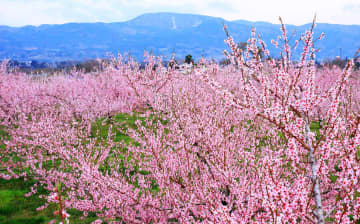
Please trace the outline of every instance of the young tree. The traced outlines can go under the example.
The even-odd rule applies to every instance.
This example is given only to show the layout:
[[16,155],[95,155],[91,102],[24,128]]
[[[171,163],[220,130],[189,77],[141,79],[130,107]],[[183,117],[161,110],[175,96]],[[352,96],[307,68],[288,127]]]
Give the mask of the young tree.
[[191,64],[194,64],[194,59],[193,61],[192,55],[189,54],[185,56],[185,63],[189,64],[193,63]]

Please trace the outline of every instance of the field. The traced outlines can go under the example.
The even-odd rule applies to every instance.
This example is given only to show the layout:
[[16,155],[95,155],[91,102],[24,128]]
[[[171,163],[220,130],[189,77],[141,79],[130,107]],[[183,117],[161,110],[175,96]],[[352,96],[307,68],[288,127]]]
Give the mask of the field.
[[176,70],[175,61],[166,67],[160,59],[150,55],[144,69],[134,61],[120,58],[104,63],[100,72],[85,73],[77,70],[44,78],[8,71],[4,62],[0,71],[0,121],[1,133],[0,176],[1,180],[0,219],[3,223],[231,223],[360,223],[360,97],[360,73],[352,59],[344,67],[316,65],[313,41],[313,32],[314,24],[296,44],[304,50],[299,60],[292,60],[290,43],[286,35],[285,25],[282,25],[283,36],[272,43],[283,51],[278,59],[271,58],[266,46],[253,30],[246,48],[239,47],[225,29],[230,53],[225,53],[232,64],[224,66],[202,59],[195,65]]

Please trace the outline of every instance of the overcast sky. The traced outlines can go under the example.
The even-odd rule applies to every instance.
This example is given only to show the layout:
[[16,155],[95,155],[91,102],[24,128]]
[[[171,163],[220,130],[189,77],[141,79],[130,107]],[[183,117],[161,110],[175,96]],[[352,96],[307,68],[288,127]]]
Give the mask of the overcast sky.
[[128,20],[144,13],[153,12],[173,12],[198,14],[221,17],[228,20],[234,20],[241,19],[253,21],[265,21],[273,23],[278,23],[278,16],[282,16],[285,23],[299,25],[311,22],[314,14],[317,13],[317,21],[321,22],[341,24],[356,24],[360,25],[360,0],[0,0],[0,25],[21,26],[28,25],[51,24],[60,24],[70,22],[118,22]]

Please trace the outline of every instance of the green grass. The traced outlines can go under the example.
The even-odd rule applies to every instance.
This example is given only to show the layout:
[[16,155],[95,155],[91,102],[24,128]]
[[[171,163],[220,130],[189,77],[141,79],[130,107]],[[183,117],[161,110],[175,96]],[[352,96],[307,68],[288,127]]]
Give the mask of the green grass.
[[[25,181],[21,179],[6,180],[0,179],[0,223],[5,224],[30,224],[32,223],[37,224],[48,223],[50,220],[58,218],[53,215],[53,212],[57,209],[55,205],[51,205],[47,208],[43,210],[39,211],[35,209],[45,204],[45,200],[38,197],[38,194],[29,197],[25,197],[24,194],[28,192],[30,187],[36,182],[32,180]],[[90,223],[97,219],[93,213],[93,215],[82,220],[80,217],[82,216],[82,212],[73,209],[66,211],[71,215],[70,219],[70,223]],[[40,193],[47,193],[45,189],[40,189]]]
[[50,210],[46,211],[37,212],[36,209],[44,204],[44,201],[35,196],[26,197],[23,195],[27,192],[34,182],[35,181],[25,181],[21,179],[17,180],[0,180],[0,223],[44,223],[51,220],[52,213]]
[[0,180],[0,190],[1,188],[0,197],[0,214],[2,218],[2,222],[9,223],[16,223],[20,220],[22,221],[26,220],[32,222],[31,220],[35,220],[39,222],[40,220],[45,221],[44,212],[37,212],[36,208],[44,204],[44,201],[35,196],[28,197],[27,199],[24,195],[35,181],[25,181],[21,179],[16,180]]
[[106,118],[102,118],[95,121],[91,128],[91,136],[94,137],[102,139],[106,139],[107,138],[110,125],[113,125],[112,132],[115,134],[114,139],[117,143],[123,141],[128,144],[128,143],[132,142],[131,138],[127,135],[125,133],[129,127],[133,129],[136,129],[135,121],[139,120],[143,123],[145,121],[145,117],[141,117],[139,113],[133,113],[132,115],[125,113],[123,114],[119,114],[115,116],[110,119]]

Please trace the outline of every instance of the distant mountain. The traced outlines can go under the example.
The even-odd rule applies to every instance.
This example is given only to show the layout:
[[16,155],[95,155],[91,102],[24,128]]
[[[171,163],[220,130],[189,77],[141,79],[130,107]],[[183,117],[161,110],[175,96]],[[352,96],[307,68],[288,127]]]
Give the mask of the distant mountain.
[[[106,57],[110,54],[127,53],[142,61],[144,51],[151,51],[155,54],[169,57],[174,53],[177,58],[182,58],[188,54],[192,54],[195,59],[201,56],[218,59],[223,58],[222,52],[226,47],[224,40],[226,36],[223,30],[223,23],[227,24],[229,30],[236,42],[247,41],[252,27],[256,27],[258,32],[269,47],[273,56],[278,56],[279,51],[270,44],[271,39],[276,39],[280,32],[280,25],[263,22],[252,22],[243,20],[227,21],[221,18],[189,14],[167,13],[148,13],[125,22],[105,23],[69,23],[61,25],[47,25],[18,27],[0,26],[0,59],[7,58],[24,61],[31,60],[49,61],[78,60]],[[315,32],[315,36],[319,36],[321,32],[325,32],[326,39],[315,43],[316,47],[322,49],[317,55],[318,61],[339,56],[351,58],[360,46],[360,25],[339,25],[318,23]],[[296,34],[292,39],[299,39],[300,33],[309,28],[311,24],[301,26],[287,25],[290,34],[296,30]],[[298,58],[299,54],[295,54],[294,59]]]

